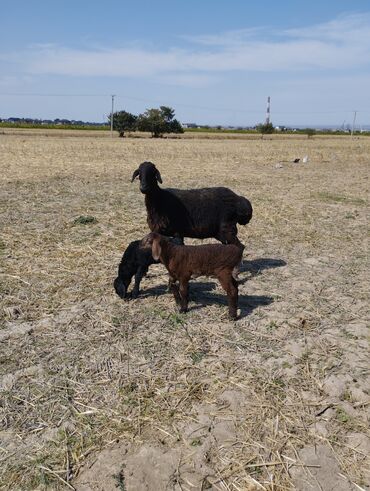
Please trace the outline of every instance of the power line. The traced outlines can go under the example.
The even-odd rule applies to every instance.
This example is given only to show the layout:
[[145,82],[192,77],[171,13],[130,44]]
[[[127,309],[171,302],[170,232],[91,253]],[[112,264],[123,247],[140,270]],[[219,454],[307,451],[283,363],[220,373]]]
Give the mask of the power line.
[[0,93],[0,96],[26,96],[47,97],[110,97],[110,94],[68,94],[46,93]]
[[[29,97],[98,97],[105,98],[112,97],[111,94],[72,94],[50,93],[0,93],[0,96]],[[222,111],[249,114],[260,114],[262,109],[242,109],[219,107],[202,106],[193,104],[189,104],[172,102],[166,102],[177,107],[184,107],[212,111]],[[353,109],[343,109],[341,110],[313,111],[274,111],[274,114],[278,115],[313,114],[311,115],[320,114],[334,114],[353,113]],[[151,99],[141,98],[125,95],[116,94],[115,97],[130,100],[134,100],[139,102],[154,103],[165,105],[162,101]],[[360,111],[356,113],[370,113],[370,109],[365,109]]]

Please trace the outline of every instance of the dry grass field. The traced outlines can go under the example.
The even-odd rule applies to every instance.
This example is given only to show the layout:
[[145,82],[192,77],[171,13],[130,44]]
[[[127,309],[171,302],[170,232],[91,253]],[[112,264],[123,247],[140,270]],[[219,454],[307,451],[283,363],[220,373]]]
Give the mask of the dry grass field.
[[[96,132],[65,133],[3,130],[0,139],[0,490],[75,489],[79,491],[204,490],[329,490],[344,491],[369,489],[369,335],[366,322],[368,293],[366,223],[370,139],[330,138],[188,138],[166,139],[98,137]],[[189,313],[180,316],[167,289],[167,275],[163,265],[152,266],[142,284],[142,296],[126,303],[116,296],[112,285],[123,250],[130,242],[147,234],[145,202],[136,182],[129,183],[133,170],[144,160],[152,160],[160,169],[165,186],[185,188],[224,185],[251,199],[255,214],[250,224],[239,228],[239,238],[246,245],[240,279],[240,319],[234,323],[227,319],[226,295],[214,279],[202,277],[191,282]],[[309,162],[294,164],[292,159],[309,155]]]

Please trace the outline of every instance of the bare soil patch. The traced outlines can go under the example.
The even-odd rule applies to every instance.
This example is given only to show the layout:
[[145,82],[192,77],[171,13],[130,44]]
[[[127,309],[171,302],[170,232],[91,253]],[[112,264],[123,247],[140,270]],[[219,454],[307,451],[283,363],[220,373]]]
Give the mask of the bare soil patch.
[[[153,490],[353,490],[369,489],[369,415],[368,246],[367,223],[370,140],[345,138],[264,140],[98,138],[92,133],[65,138],[62,133],[49,135],[30,133],[0,134],[0,489]],[[185,188],[224,185],[251,199],[255,215],[248,226],[240,227],[239,237],[246,246],[240,280],[240,320],[227,321],[226,294],[212,278],[199,278],[191,283],[190,313],[180,316],[167,289],[167,274],[162,265],[153,266],[142,283],[142,294],[136,301],[124,302],[115,295],[112,284],[124,247],[147,232],[145,203],[136,183],[130,184],[131,172],[144,160],[152,160],[160,170],[165,186]],[[293,159],[309,155],[309,162],[294,164]]]

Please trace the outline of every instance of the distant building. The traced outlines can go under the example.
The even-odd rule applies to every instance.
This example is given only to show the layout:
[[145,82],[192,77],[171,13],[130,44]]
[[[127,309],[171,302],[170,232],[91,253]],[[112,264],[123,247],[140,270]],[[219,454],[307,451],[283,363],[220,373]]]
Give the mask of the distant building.
[[198,125],[194,123],[182,123],[182,127],[185,128],[198,128]]

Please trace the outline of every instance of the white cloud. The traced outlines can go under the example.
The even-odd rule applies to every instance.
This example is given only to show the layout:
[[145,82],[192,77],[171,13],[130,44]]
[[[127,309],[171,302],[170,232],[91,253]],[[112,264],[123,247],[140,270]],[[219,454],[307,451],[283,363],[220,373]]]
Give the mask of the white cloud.
[[189,41],[193,43],[198,44],[209,46],[236,46],[245,43],[246,40],[256,38],[258,34],[263,32],[263,28],[259,27],[255,28],[240,29],[232,31],[228,31],[218,34],[213,34],[194,36],[182,36],[182,39]]
[[162,84],[179,86],[183,87],[196,88],[206,87],[215,82],[215,76],[205,74],[191,73],[169,73],[164,76],[156,77],[156,80]]
[[294,38],[299,38],[318,39],[333,42],[337,42],[347,44],[356,44],[359,42],[369,43],[370,39],[370,14],[365,13],[363,14],[352,14],[344,16],[344,15],[328,22],[304,28],[286,30],[284,33]]
[[148,77],[174,84],[190,86],[203,86],[209,83],[217,73],[221,74],[233,71],[256,72],[285,72],[346,69],[363,68],[370,61],[370,14],[342,16],[327,23],[298,29],[292,29],[273,33],[261,28],[230,31],[221,34],[182,38],[192,42],[186,49],[175,47],[164,50],[152,50],[130,46],[121,48],[89,49],[75,49],[47,44],[32,46],[22,52],[0,55],[0,59],[10,62],[11,66],[17,65],[22,74],[47,75],[114,77]]

